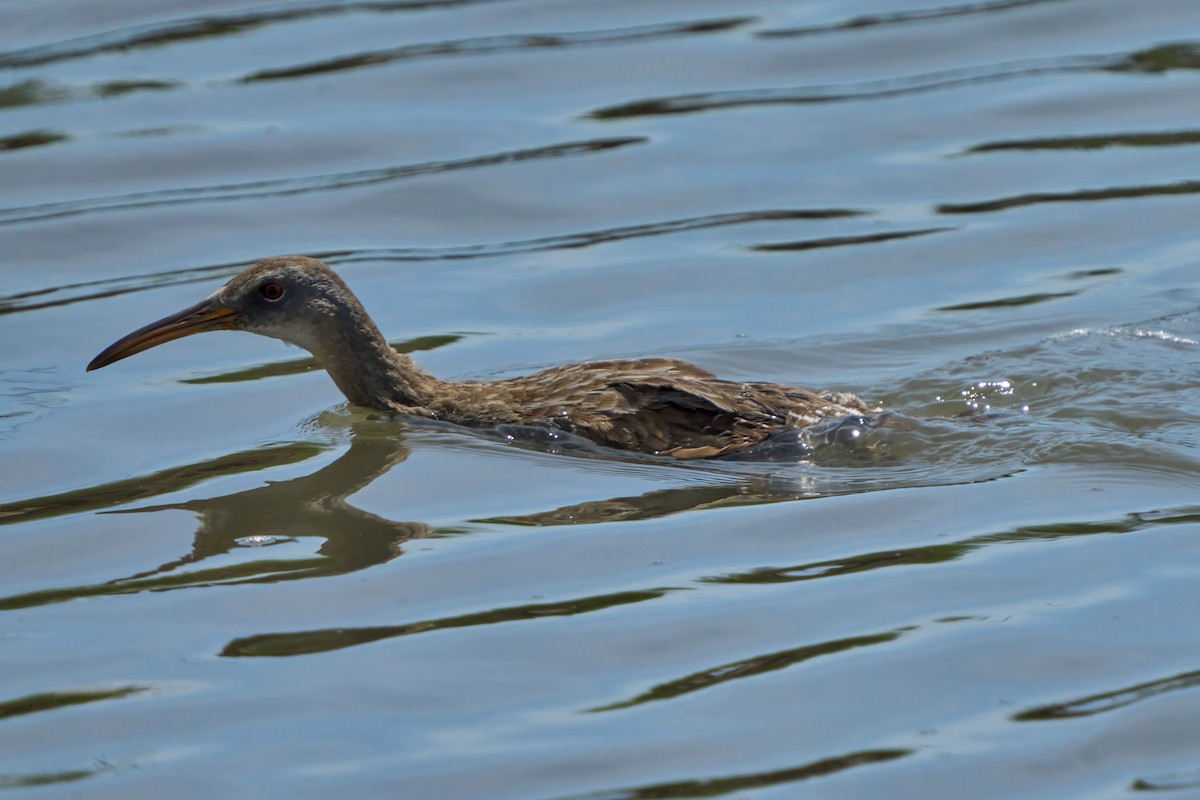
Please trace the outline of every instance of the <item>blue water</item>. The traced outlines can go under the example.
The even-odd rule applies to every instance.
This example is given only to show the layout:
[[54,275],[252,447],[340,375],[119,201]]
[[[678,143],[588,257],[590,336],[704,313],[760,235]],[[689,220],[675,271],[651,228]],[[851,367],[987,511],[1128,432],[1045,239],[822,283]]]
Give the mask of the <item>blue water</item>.
[[[1200,412],[1194,371],[1200,344],[1199,6],[1183,0],[1006,0],[942,6],[898,2],[492,2],[105,3],[4,0],[0,16],[0,786],[13,796],[160,797],[652,798],[1077,797],[1200,793],[1200,601]],[[202,298],[252,260],[288,252],[325,258],[358,293],[389,339],[441,377],[493,379],[587,358],[675,356],[725,376],[855,392],[906,420],[861,448],[817,448],[795,462],[682,464],[542,439],[383,419],[349,407],[304,352],[241,333],[194,336],[88,374],[87,361],[117,337]]]

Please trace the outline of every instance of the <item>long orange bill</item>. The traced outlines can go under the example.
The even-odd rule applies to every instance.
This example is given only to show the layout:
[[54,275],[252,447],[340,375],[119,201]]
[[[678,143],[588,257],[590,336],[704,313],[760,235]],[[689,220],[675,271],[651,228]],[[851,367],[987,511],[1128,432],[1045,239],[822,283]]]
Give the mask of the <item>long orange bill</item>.
[[195,305],[143,327],[118,340],[95,357],[87,366],[86,371],[98,369],[166,342],[194,334],[213,330],[230,329],[230,321],[238,312],[209,298]]

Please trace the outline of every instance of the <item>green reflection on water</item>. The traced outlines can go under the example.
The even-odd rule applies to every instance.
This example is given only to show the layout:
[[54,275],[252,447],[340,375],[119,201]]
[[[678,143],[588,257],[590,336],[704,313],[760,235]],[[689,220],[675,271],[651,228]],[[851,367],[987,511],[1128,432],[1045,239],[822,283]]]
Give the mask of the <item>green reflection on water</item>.
[[981,144],[969,148],[965,153],[972,154],[1000,151],[1089,150],[1096,150],[1114,147],[1147,147],[1180,146],[1200,144],[1200,130],[1184,130],[1171,132],[1146,132],[1085,136],[1067,136],[1006,140]]
[[897,748],[861,751],[809,763],[785,769],[714,778],[697,779],[650,785],[634,788],[575,795],[561,800],[666,800],[670,798],[698,798],[717,797],[758,788],[768,787],[832,774],[856,767],[892,761],[911,754],[913,750]]
[[0,719],[7,718],[110,699],[117,699],[145,691],[150,687],[131,685],[106,690],[49,692],[27,695],[13,700],[0,702]]
[[1061,720],[1089,716],[1114,710],[1168,692],[1190,689],[1200,686],[1200,671],[1192,671],[1157,680],[1098,694],[1091,695],[1068,702],[1041,706],[1012,715],[1012,720],[1021,722]]
[[0,152],[43,146],[69,140],[69,136],[62,132],[50,130],[32,130],[0,137]]
[[767,654],[722,665],[691,674],[679,679],[660,684],[632,699],[588,710],[594,712],[610,711],[627,708],[649,702],[670,699],[719,685],[728,681],[755,676],[789,667],[820,656],[838,653],[857,648],[897,640],[903,631],[896,631],[877,635],[854,637],[815,644]]
[[262,634],[233,640],[219,654],[229,657],[277,657],[326,652],[396,637],[441,630],[561,616],[572,616],[660,598],[677,589],[657,588],[648,590],[623,592],[571,600],[496,609],[452,617],[388,626],[330,629],[289,633]]
[[75,781],[101,773],[109,771],[110,767],[101,767],[93,770],[74,770],[55,772],[37,773],[25,775],[0,775],[0,789],[21,788],[27,788]]

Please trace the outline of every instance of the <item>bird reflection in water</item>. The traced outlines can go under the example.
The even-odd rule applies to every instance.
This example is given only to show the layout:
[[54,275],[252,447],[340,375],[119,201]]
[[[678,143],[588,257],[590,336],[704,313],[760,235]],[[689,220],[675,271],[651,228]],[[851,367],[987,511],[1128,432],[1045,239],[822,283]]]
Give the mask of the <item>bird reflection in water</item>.
[[[222,496],[129,508],[120,507],[183,490],[201,481],[279,467],[318,456],[323,448],[310,442],[274,445],[85,489],[0,504],[0,525],[92,512],[139,514],[181,510],[194,513],[199,521],[190,552],[154,568],[98,584],[42,590],[0,598],[0,609],[27,607],[85,597],[236,583],[261,583],[346,574],[389,562],[403,553],[405,542],[438,534],[459,533],[469,529],[437,529],[423,522],[390,520],[355,507],[348,499],[405,461],[410,452],[404,441],[412,426],[390,418],[372,418],[356,411],[349,423],[349,447],[337,459],[310,474]],[[473,520],[470,524],[561,525],[648,519],[715,506],[771,503],[860,490],[815,471],[773,470],[766,465],[711,462],[672,462],[682,471],[683,485],[625,497],[603,498],[530,513]],[[204,562],[247,550],[247,542],[300,542],[310,537],[323,540],[319,547],[299,557],[280,547],[253,547],[262,557],[206,567]],[[564,449],[564,457],[595,459],[611,464],[611,451]],[[466,439],[468,446],[494,450],[498,445],[483,434]],[[632,469],[649,457],[631,453],[624,456]],[[540,442],[522,442],[523,446],[540,450]]]
[[231,574],[219,579],[225,582],[264,582],[344,574],[385,563],[402,554],[403,542],[432,535],[434,528],[420,522],[396,522],[359,509],[346,500],[406,459],[409,452],[393,429],[380,436],[378,423],[367,421],[356,425],[349,448],[333,462],[309,475],[219,497],[130,509],[132,513],[179,510],[195,512],[200,522],[191,553],[154,570],[130,577],[136,579],[162,574],[252,544],[316,537],[325,540],[310,559],[257,561],[230,567]]
[[[38,605],[83,597],[231,583],[256,583],[345,574],[388,562],[401,554],[406,541],[429,536],[436,530],[425,523],[392,521],[357,508],[346,499],[367,486],[409,456],[397,426],[387,421],[364,420],[353,424],[349,448],[333,462],[311,474],[223,496],[111,511],[107,513],[148,513],[181,509],[195,513],[199,521],[190,553],[147,571],[93,585],[38,591],[0,599],[0,609]],[[0,504],[0,525],[89,511],[101,511],[151,496],[178,491],[197,481],[275,466],[316,455],[321,449],[308,445],[286,445],[168,470],[151,475],[51,496]],[[324,540],[314,554],[303,558],[265,558],[206,568],[182,569],[244,548],[247,541],[292,541],[314,536]],[[254,548],[265,556],[275,548]]]

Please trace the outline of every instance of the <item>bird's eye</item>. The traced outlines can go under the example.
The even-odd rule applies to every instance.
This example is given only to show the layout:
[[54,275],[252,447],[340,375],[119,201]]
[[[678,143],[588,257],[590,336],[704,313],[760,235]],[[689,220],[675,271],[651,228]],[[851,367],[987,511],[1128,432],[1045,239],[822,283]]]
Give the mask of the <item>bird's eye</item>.
[[260,292],[264,298],[270,301],[275,301],[280,299],[284,293],[284,289],[279,283],[273,282],[269,282],[262,285]]

